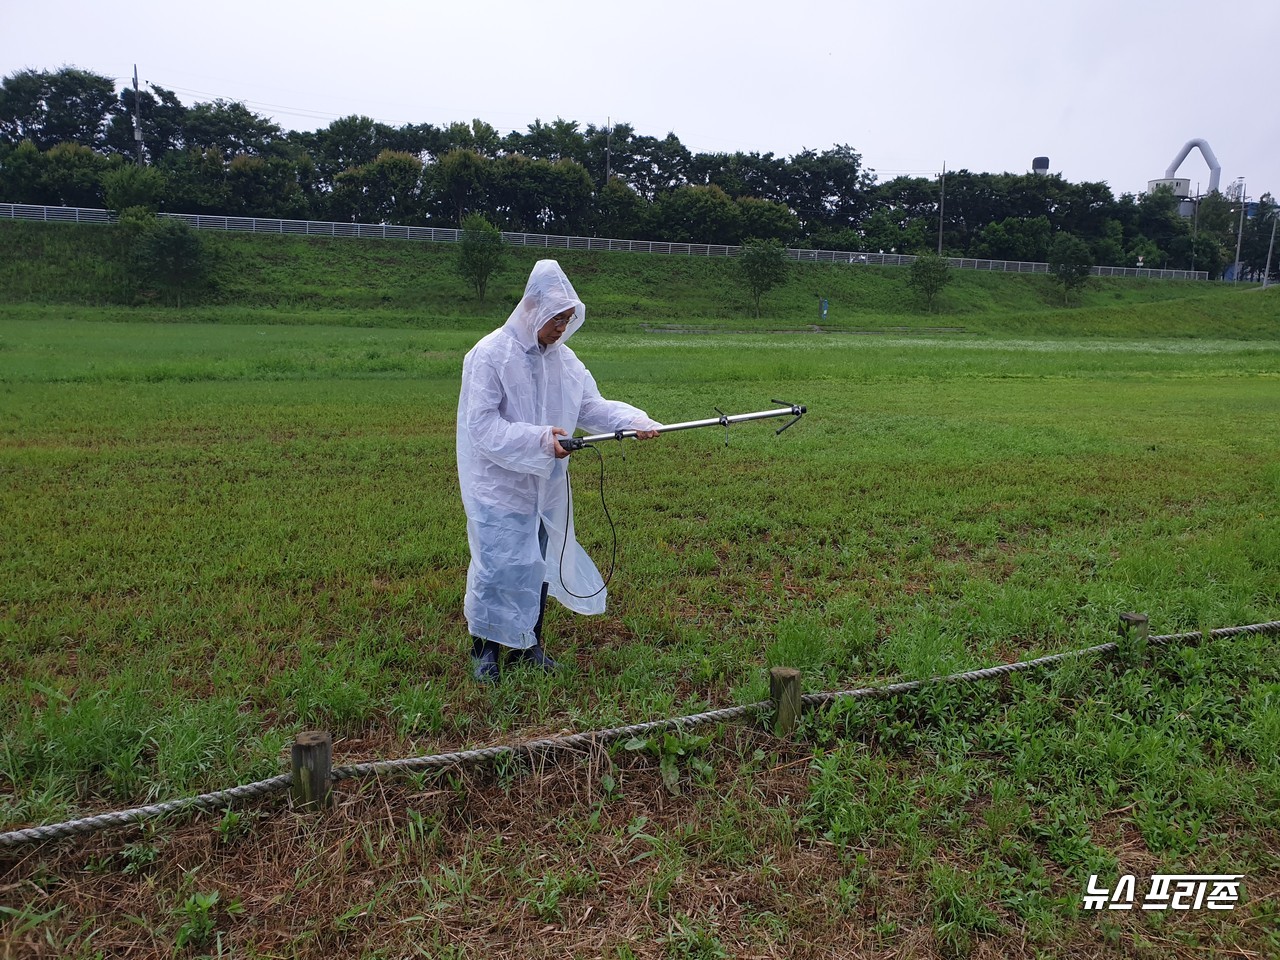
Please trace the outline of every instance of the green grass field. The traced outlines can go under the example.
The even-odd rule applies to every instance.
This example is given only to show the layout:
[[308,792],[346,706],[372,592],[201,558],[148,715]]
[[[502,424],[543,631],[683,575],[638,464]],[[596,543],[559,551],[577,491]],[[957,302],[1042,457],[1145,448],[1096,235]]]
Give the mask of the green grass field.
[[[462,353],[507,312],[510,289],[438,318],[406,304],[373,310],[207,305],[191,311],[35,304],[0,307],[0,830],[210,790],[279,773],[293,734],[316,726],[334,731],[336,763],[408,756],[645,720],[765,698],[769,665],[798,666],[810,692],[943,673],[1111,640],[1120,611],[1146,611],[1156,634],[1280,618],[1280,328],[1276,294],[1206,289],[1179,300],[1097,289],[1074,311],[1033,304],[929,316],[900,306],[847,321],[879,334],[643,333],[615,295],[623,281],[586,275],[587,325],[573,343],[605,391],[669,422],[772,407],[772,398],[809,405],[809,417],[777,438],[765,423],[678,434],[602,451],[620,551],[607,614],[596,619],[549,611],[550,648],[568,667],[552,679],[513,672],[494,690],[470,682],[461,607],[467,552],[451,444]],[[1146,664],[1082,661],[1051,672],[815,713],[790,743],[742,726],[597,752],[534,771],[519,764],[343,785],[335,811],[319,819],[289,814],[278,801],[0,855],[0,956],[472,957],[1275,956],[1280,946],[1280,659],[1273,636],[1177,646]],[[1080,908],[1089,874],[1244,873],[1243,903],[1232,912],[1085,912]],[[573,458],[579,537],[604,567],[610,548],[593,455]],[[664,299],[656,325],[739,328],[746,322]],[[798,294],[760,329],[803,329],[807,301]],[[677,761],[678,794],[663,779],[659,758]]]

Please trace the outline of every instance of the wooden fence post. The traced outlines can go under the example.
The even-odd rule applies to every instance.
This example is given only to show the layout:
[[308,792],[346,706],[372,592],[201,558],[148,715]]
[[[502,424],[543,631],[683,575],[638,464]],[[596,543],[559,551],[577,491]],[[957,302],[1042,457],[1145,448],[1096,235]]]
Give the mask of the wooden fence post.
[[297,736],[291,750],[292,768],[291,798],[295,809],[316,811],[328,806],[331,792],[332,750],[332,737],[328,731],[305,731]]
[[1128,663],[1138,663],[1145,659],[1147,654],[1149,631],[1149,618],[1147,614],[1127,612],[1120,614],[1119,635],[1119,653]]
[[800,673],[798,669],[783,667],[772,667],[770,673],[770,696],[774,710],[774,719],[773,728],[776,736],[787,737],[793,732],[801,716],[802,710]]

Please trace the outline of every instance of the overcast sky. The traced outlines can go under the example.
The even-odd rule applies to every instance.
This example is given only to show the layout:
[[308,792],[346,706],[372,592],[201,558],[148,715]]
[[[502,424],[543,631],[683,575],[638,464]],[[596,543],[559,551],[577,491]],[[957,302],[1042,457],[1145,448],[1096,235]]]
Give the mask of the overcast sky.
[[[1149,179],[1161,177],[1187,140],[1204,138],[1221,164],[1222,187],[1243,175],[1251,198],[1266,190],[1280,196],[1280,112],[1277,108],[1279,0],[1225,0],[1218,2],[1099,0],[933,2],[929,0],[698,0],[629,2],[431,0],[266,0],[192,4],[139,0],[123,3],[5,0],[0,16],[0,73],[74,65],[127,82],[136,62],[140,79],[174,90],[186,104],[221,98],[240,101],[288,129],[311,130],[356,112],[392,124],[483,119],[505,133],[559,117],[584,125],[629,122],[640,135],[676,134],[693,152],[771,152],[782,157],[847,142],[882,181],[900,174],[934,177],[942,167],[980,172],[1028,172],[1034,156],[1049,156],[1050,170],[1072,181],[1107,181],[1115,194],[1144,191]],[[1210,168],[1194,150],[1178,173],[1206,190]]]

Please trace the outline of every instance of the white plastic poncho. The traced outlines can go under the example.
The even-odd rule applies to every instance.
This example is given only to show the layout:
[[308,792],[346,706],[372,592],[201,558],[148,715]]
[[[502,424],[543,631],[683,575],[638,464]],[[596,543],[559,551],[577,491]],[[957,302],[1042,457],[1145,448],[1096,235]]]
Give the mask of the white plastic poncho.
[[[585,308],[556,260],[541,260],[533,268],[522,299],[503,326],[483,338],[464,358],[457,424],[457,460],[471,555],[463,610],[472,635],[518,649],[533,647],[542,583],[549,583],[549,595],[580,614],[599,614],[605,610],[606,594],[600,573],[575,538],[567,478],[567,459],[555,459],[552,426],[571,434],[579,426],[591,434],[660,426],[638,408],[602,397],[592,376],[566,343],[585,321]],[[558,341],[544,349],[536,336],[547,320],[572,307],[575,313]],[[547,532],[546,561],[539,546],[539,520]]]

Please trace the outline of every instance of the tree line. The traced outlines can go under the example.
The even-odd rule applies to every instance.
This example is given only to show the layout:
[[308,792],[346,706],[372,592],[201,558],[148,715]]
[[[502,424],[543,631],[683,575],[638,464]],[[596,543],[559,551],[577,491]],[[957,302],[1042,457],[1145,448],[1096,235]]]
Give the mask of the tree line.
[[[455,227],[477,213],[506,231],[718,244],[760,239],[797,247],[917,254],[937,250],[940,231],[945,255],[1044,262],[1060,235],[1075,237],[1100,264],[1208,270],[1215,277],[1235,259],[1240,204],[1216,192],[1202,199],[1195,219],[1179,216],[1177,199],[1164,190],[1115,197],[1104,182],[1070,183],[1058,175],[952,172],[940,179],[900,176],[882,182],[849,144],[782,157],[769,153],[694,153],[672,132],[661,138],[640,134],[626,122],[604,127],[560,119],[504,134],[483,121],[392,126],[361,116],[344,117],[312,132],[287,131],[238,102],[218,99],[188,107],[161,85],[117,91],[113,80],[72,66],[51,72],[26,69],[0,81],[0,202],[128,209],[136,206],[175,212]],[[1240,256],[1247,272],[1262,276],[1275,205],[1267,194],[1244,224]],[[134,135],[135,119],[142,134],[141,161]]]

